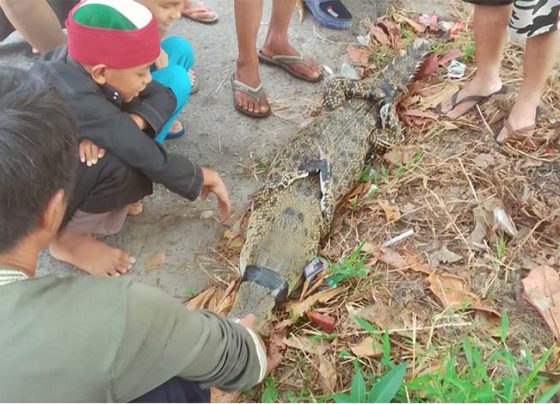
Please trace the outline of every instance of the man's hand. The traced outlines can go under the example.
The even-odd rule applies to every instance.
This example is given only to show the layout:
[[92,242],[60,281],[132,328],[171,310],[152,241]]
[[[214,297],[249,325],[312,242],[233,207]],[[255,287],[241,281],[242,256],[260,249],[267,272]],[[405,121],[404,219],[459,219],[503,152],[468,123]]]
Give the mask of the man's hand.
[[223,182],[218,173],[210,169],[202,167],[203,181],[203,186],[201,194],[201,199],[206,199],[211,192],[216,195],[218,203],[218,214],[221,220],[225,220],[231,214],[231,204],[226,186]]
[[105,149],[99,147],[89,140],[85,139],[80,142],[79,147],[79,153],[80,161],[87,164],[87,166],[91,166],[97,163],[99,159],[105,155],[106,151]]
[[147,127],[147,122],[139,115],[133,113],[129,113],[129,115],[131,118],[142,131],[146,129]]
[[[255,336],[256,336],[264,354],[264,355],[268,355],[266,345],[261,337],[258,333],[256,329],[255,321],[256,321],[254,314],[248,314],[248,315],[239,320],[238,319],[238,323],[242,325],[246,328],[252,331]],[[271,367],[272,363],[270,360],[266,360],[267,364],[266,374],[268,374],[273,370]]]
[[169,61],[168,60],[168,55],[161,47],[160,54],[154,63],[156,69],[158,70],[168,66]]

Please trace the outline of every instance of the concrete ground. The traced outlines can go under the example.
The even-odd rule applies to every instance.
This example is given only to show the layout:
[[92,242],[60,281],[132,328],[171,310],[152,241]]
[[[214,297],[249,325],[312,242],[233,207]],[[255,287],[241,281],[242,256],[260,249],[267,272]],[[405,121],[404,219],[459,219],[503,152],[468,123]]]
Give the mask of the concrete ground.
[[[233,109],[230,81],[237,52],[232,1],[207,0],[206,3],[217,11],[220,17],[219,24],[207,26],[184,19],[173,27],[172,33],[188,39],[194,46],[197,58],[195,69],[200,82],[200,91],[191,98],[181,117],[187,131],[185,138],[165,143],[168,152],[184,154],[200,164],[215,167],[223,177],[230,190],[235,215],[239,215],[247,205],[250,195],[259,187],[251,168],[258,160],[269,161],[279,146],[285,143],[307,117],[303,112],[308,105],[320,103],[322,86],[307,83],[293,78],[284,71],[267,66],[261,66],[261,75],[275,114],[266,120],[255,120],[241,115]],[[158,185],[153,195],[144,200],[144,213],[138,217],[129,218],[122,232],[118,236],[106,238],[107,242],[127,250],[137,258],[137,263],[127,276],[150,285],[156,285],[177,297],[184,296],[186,290],[198,291],[208,284],[208,275],[198,266],[198,258],[207,254],[222,236],[226,226],[211,217],[215,207],[215,200],[190,203]],[[304,53],[314,55],[320,62],[337,72],[343,64],[346,44],[356,39],[357,28],[346,31],[335,31],[319,26],[308,12],[302,24],[295,13],[289,30],[292,43]],[[374,20],[385,11],[387,1],[346,1],[347,5],[357,21],[368,18]],[[53,274],[63,276],[82,274],[76,268],[54,261],[45,251],[40,258],[38,275]],[[20,53],[7,52],[0,47],[0,64],[25,65],[30,63]],[[158,253],[165,253],[166,263],[150,271],[145,270],[145,261]],[[266,32],[271,3],[267,0],[258,42],[262,43]]]

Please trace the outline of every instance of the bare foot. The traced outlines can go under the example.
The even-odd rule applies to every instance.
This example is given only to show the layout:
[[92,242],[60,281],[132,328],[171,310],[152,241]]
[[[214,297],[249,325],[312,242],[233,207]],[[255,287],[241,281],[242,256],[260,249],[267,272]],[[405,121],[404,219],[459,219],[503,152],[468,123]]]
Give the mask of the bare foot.
[[478,103],[475,101],[469,101],[461,102],[465,97],[474,96],[488,96],[498,91],[502,88],[502,84],[501,79],[498,78],[492,81],[484,80],[476,76],[458,93],[456,101],[458,101],[454,109],[453,106],[451,97],[441,103],[441,113],[446,114],[448,118],[455,119],[463,115],[475,106]]
[[[245,110],[251,113],[266,114],[270,111],[270,106],[267,99],[266,94],[263,93],[259,100],[248,94],[239,91],[235,91],[234,94],[236,104]],[[238,66],[235,75],[235,79],[250,87],[257,88],[261,83],[261,82],[258,72],[258,63],[255,67]]]
[[[143,208],[142,201],[137,201],[139,202],[132,203],[128,205],[128,209],[127,214],[130,216],[136,216],[140,215],[143,211]],[[172,128],[173,130],[173,125]]]
[[[321,75],[321,68],[318,62],[313,58],[309,56],[305,56],[303,62],[290,64],[293,70],[312,80],[318,79]],[[268,57],[279,55],[292,56],[299,56],[301,53],[288,43],[282,44],[276,44],[267,40],[261,50],[262,54]]]
[[98,240],[87,234],[81,234],[63,230],[59,235],[49,246],[49,250],[52,256],[57,259],[68,263],[92,275],[101,276],[119,276],[129,270],[135,262],[134,258],[124,251],[110,246]]

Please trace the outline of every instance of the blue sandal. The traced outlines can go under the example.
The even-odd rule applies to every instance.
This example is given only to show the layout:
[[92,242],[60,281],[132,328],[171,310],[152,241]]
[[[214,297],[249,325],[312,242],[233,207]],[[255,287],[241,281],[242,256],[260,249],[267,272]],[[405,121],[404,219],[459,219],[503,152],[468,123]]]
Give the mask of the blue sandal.
[[185,134],[185,129],[182,123],[181,125],[181,129],[177,131],[173,132],[170,131],[167,135],[165,139],[168,140],[172,140],[177,139],[181,137]]
[[342,4],[340,0],[303,0],[317,21],[321,24],[329,28],[342,30],[351,28],[353,19],[351,14],[346,7]]

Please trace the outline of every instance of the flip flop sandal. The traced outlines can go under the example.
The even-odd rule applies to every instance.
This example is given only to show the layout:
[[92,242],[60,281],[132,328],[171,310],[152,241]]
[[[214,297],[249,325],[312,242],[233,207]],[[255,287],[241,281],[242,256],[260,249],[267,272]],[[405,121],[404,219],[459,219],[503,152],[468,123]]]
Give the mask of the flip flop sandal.
[[[181,14],[185,17],[197,22],[205,24],[214,24],[218,22],[218,17],[217,13],[211,10],[207,6],[200,4],[196,4],[191,7],[182,10]],[[212,16],[205,18],[199,17],[195,17],[196,13],[197,15],[203,12]]]
[[347,29],[351,28],[353,19],[352,15],[342,3],[338,0],[333,1],[325,0],[303,0],[317,21],[321,24],[329,28],[336,29]]
[[172,140],[177,139],[185,135],[185,129],[183,125],[181,123],[181,129],[177,131],[173,132],[169,131],[165,139],[168,140]]
[[498,143],[502,144],[506,142],[512,140],[523,141],[527,140],[530,141],[532,140],[532,136],[536,128],[536,123],[519,129],[513,129],[508,119],[504,119],[503,126],[506,130],[506,137],[498,140],[499,132],[495,139]]
[[189,79],[191,83],[190,95],[197,93],[199,90],[199,82],[197,78],[192,69],[189,69],[189,73],[193,73],[191,74],[189,74]]
[[462,89],[459,90],[452,95],[451,100],[451,108],[445,113],[443,113],[442,108],[442,103],[438,104],[434,109],[435,112],[440,115],[446,115],[453,110],[459,105],[466,102],[474,102],[471,108],[467,110],[462,114],[456,117],[457,118],[464,115],[477,105],[480,105],[494,95],[505,94],[508,90],[507,86],[503,85],[499,90],[486,96],[480,95],[473,95],[467,96],[461,99],[462,100],[457,100],[459,94]]
[[259,60],[264,63],[267,64],[282,68],[283,69],[293,76],[306,81],[314,83],[321,81],[323,78],[322,72],[320,72],[319,76],[313,79],[305,75],[294,70],[291,65],[295,63],[304,63],[304,56],[300,54],[296,56],[288,55],[277,55],[269,57],[263,54],[261,49],[259,50],[258,55]]
[[236,103],[235,95],[235,91],[238,91],[250,96],[251,97],[256,100],[257,104],[260,104],[261,97],[264,93],[264,89],[262,83],[261,83],[255,88],[249,86],[235,79],[235,72],[232,76],[231,80],[233,92],[233,100],[234,108],[239,112],[245,115],[255,118],[265,118],[271,115],[270,104],[267,112],[262,113],[258,112],[251,112],[243,108]]

